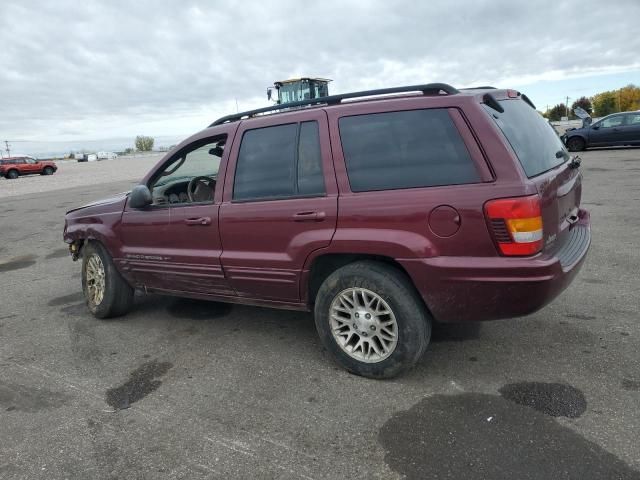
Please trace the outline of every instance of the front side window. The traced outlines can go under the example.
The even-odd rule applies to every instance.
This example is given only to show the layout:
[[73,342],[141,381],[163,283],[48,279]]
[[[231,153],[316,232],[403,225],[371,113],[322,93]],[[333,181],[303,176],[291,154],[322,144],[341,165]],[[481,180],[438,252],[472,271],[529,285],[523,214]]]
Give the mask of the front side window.
[[238,201],[279,199],[304,196],[324,195],[324,182],[317,121],[298,123],[248,130],[244,133],[238,157],[234,181],[233,200]]
[[26,163],[29,164],[35,164],[36,162],[36,160],[31,158],[25,158]]
[[619,115],[607,118],[601,121],[600,124],[601,128],[610,128],[620,126],[622,125],[625,116]]
[[149,187],[152,193],[153,205],[166,205],[213,202],[215,187],[221,159],[224,151],[226,136],[200,141],[180,152],[156,174]]
[[340,135],[350,184],[352,192],[413,188],[472,183],[480,181],[479,173],[447,109],[426,109],[408,111],[381,113],[344,117],[339,120]]

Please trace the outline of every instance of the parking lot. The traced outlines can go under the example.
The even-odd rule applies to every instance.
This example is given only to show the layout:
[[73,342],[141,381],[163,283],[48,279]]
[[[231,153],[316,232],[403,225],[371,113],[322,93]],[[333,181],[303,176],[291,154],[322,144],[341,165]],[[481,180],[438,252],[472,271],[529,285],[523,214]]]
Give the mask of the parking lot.
[[79,262],[72,262],[62,241],[63,215],[69,209],[131,187],[159,157],[124,158],[88,164],[64,163],[53,177],[32,176],[0,183],[0,479],[168,478],[397,479],[640,479],[640,289],[640,148],[621,148],[582,152],[583,206],[592,212],[593,240],[589,256],[577,280],[551,305],[529,317],[476,324],[436,325],[428,352],[410,373],[386,382],[356,377],[336,367],[317,339],[311,314],[152,296],[137,295],[135,310],[125,318],[97,321],[86,311],[81,293]]

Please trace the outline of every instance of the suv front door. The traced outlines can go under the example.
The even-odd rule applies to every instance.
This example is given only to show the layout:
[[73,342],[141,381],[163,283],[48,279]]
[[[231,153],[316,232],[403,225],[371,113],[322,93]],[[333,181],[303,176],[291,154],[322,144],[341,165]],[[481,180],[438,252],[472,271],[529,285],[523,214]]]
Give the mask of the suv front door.
[[336,228],[338,195],[330,147],[326,112],[314,109],[304,113],[282,114],[241,123],[233,145],[225,182],[223,202],[220,208],[220,226],[223,248],[222,265],[232,286],[240,296],[296,303],[300,301],[299,283],[305,261],[312,252],[329,245]]
[[198,140],[181,149],[159,168],[150,178],[147,183],[153,198],[153,204],[141,210],[126,208],[123,217],[123,248],[124,258],[137,282],[151,289],[170,293],[193,294],[227,295],[232,292],[226,280],[220,263],[221,243],[218,227],[218,216],[222,194],[222,185],[217,182],[220,165],[226,161],[226,134]]

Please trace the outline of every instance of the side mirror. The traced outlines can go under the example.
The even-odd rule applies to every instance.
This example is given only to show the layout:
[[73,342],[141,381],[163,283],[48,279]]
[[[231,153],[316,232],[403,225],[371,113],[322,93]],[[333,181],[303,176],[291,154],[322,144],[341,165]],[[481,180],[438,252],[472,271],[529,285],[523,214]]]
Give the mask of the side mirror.
[[132,190],[129,196],[129,204],[131,208],[140,209],[152,204],[152,198],[151,193],[149,189],[146,185],[136,185]]
[[597,130],[600,128],[600,125],[594,125],[593,124],[592,129]]

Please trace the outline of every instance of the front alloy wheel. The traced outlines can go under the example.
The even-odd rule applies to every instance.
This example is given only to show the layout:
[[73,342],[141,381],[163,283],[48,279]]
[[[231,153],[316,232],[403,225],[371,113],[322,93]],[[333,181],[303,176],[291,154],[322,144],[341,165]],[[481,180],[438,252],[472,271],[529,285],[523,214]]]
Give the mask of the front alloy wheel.
[[336,342],[345,353],[356,360],[367,363],[374,363],[382,361],[392,354],[396,347],[398,339],[398,327],[395,315],[390,307],[379,295],[365,288],[349,288],[340,292],[334,299],[331,305],[330,321],[332,334]]
[[88,300],[90,309],[93,310],[102,303],[104,297],[105,287],[105,271],[103,263],[100,257],[97,253],[93,253],[87,260],[86,265],[86,283]]

